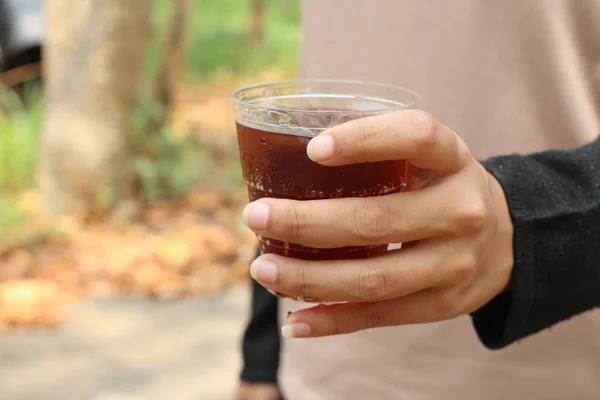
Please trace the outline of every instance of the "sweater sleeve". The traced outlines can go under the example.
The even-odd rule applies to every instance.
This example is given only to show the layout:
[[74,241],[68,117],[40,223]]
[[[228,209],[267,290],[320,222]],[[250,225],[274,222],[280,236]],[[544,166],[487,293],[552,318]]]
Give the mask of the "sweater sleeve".
[[252,279],[252,292],[251,315],[243,337],[242,349],[243,359],[243,367],[241,375],[241,379],[246,382],[261,383],[276,383],[280,354],[280,341],[278,319],[278,299],[255,281]]
[[575,315],[600,306],[600,139],[586,146],[572,151],[552,151],[526,156],[512,155],[486,160],[483,165],[500,183],[506,195],[514,227],[514,252],[515,262],[510,291],[500,295],[485,306],[472,314],[473,323],[481,341],[490,349],[499,349]]

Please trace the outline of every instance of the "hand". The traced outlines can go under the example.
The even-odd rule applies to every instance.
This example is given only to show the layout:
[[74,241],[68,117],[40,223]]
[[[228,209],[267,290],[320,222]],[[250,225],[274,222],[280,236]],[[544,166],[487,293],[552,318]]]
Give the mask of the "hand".
[[238,388],[235,396],[235,400],[281,400],[283,399],[277,386],[273,384],[241,382]]
[[309,143],[307,153],[312,160],[326,166],[396,159],[409,160],[411,191],[378,197],[300,201],[266,198],[250,203],[244,211],[244,221],[254,232],[265,237],[321,248],[398,243],[404,243],[404,247],[374,258],[359,260],[305,261],[268,254],[259,257],[251,266],[251,275],[267,289],[293,297],[324,299],[347,304],[322,305],[292,313],[281,331],[286,337],[312,337],[347,333],[369,328],[444,320],[475,311],[508,287],[513,265],[513,229],[508,207],[500,184],[474,158],[459,136],[424,112],[410,110],[351,121],[323,132]]

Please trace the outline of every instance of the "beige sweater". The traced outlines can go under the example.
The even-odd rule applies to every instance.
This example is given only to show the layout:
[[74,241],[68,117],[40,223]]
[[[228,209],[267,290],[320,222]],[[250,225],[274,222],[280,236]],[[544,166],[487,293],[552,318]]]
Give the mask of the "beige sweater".
[[[421,94],[420,106],[460,133],[479,158],[497,154],[576,146],[594,138],[600,130],[600,0],[305,0],[301,76],[312,78],[346,78],[385,82],[410,87]],[[600,399],[600,311],[580,316],[501,351],[487,351],[479,342],[468,317],[434,324],[378,329],[345,336],[305,340],[285,340],[279,380],[287,400],[422,399],[434,400],[577,399]],[[282,313],[305,305],[283,301]]]

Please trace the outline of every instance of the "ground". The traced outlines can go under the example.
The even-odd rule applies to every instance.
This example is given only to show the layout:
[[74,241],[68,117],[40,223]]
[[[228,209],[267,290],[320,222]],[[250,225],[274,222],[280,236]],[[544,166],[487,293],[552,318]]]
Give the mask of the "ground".
[[78,305],[69,313],[65,321],[55,329],[43,330],[14,331],[0,336],[0,384],[2,400],[220,400],[232,398],[237,381],[240,365],[240,340],[244,323],[248,315],[248,285],[239,284],[213,297],[161,303],[142,298],[113,298],[101,300],[89,300]]

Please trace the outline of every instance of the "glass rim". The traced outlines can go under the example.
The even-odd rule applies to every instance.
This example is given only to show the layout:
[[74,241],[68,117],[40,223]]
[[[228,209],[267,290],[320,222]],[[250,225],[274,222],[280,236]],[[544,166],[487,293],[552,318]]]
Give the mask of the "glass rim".
[[385,101],[394,102],[395,104],[372,111],[378,113],[394,110],[415,107],[420,98],[418,94],[414,91],[401,86],[369,81],[338,79],[298,79],[296,80],[281,80],[252,84],[241,87],[233,91],[230,96],[230,100],[234,103],[243,106],[251,107],[268,111],[271,110],[287,112],[299,112],[311,114],[332,114],[336,115],[355,114],[358,110],[322,110],[290,108],[267,106],[255,104],[240,98],[242,93],[258,89],[265,89],[271,87],[290,85],[309,85],[312,83],[319,84],[344,84],[368,87],[382,89],[390,89],[407,94],[412,98],[410,102],[406,103],[395,103],[394,100],[376,96],[373,98]]

